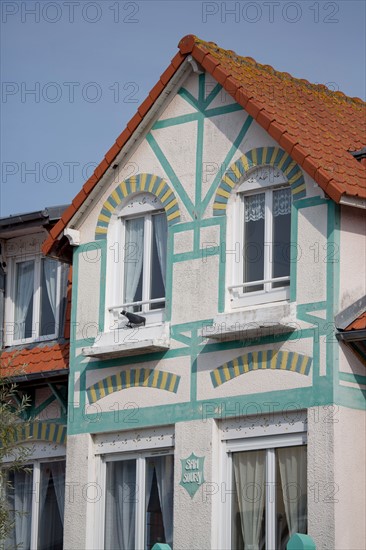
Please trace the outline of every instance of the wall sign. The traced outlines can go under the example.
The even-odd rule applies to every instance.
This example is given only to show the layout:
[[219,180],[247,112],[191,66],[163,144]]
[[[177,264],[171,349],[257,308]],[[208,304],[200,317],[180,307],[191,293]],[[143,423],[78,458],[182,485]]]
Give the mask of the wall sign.
[[187,458],[181,459],[182,471],[182,475],[180,485],[186,489],[192,499],[199,488],[204,482],[204,464],[205,456],[199,457],[193,453]]

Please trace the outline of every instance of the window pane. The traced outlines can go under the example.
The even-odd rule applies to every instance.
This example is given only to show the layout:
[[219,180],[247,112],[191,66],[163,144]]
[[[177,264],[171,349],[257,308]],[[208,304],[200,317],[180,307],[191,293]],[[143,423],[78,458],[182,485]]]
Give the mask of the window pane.
[[280,488],[277,492],[277,534],[278,548],[285,550],[288,540],[295,532],[307,534],[307,455],[305,446],[299,446],[295,447],[290,447],[278,448],[276,452],[278,463],[278,480]]
[[[125,221],[125,231],[126,233],[124,255],[124,303],[130,303],[142,300],[143,252],[144,242],[144,218],[142,217]],[[135,308],[126,308],[130,311],[138,311],[142,308],[138,306]]]
[[42,259],[41,266],[41,294],[40,317],[40,336],[51,335],[56,333],[56,309],[57,305],[56,301],[57,295],[57,268],[58,264],[55,260],[49,259]]
[[164,543],[169,544],[172,548],[173,536],[173,456],[169,455],[146,459],[146,531],[146,546],[147,550],[151,550],[155,543]]
[[38,550],[62,550],[63,546],[63,528],[64,512],[65,490],[65,462],[54,462],[41,464],[40,492],[39,497],[39,509]]
[[261,550],[265,548],[265,451],[256,451],[241,452],[233,454],[233,464],[234,468],[233,477],[234,482],[233,495],[232,540],[232,550],[256,549]]
[[[165,213],[152,216],[153,228],[153,236],[151,262],[151,280],[150,299],[165,297],[166,258],[167,246],[167,221]],[[160,302],[151,305],[151,309],[158,309],[164,307],[165,302]]]
[[135,512],[138,495],[136,483],[136,460],[126,460],[128,461],[111,462],[107,463],[106,496],[105,527],[105,546],[106,550],[135,550]]
[[34,274],[34,261],[30,261],[20,262],[16,264],[16,275],[15,300],[15,309],[14,320],[15,324],[14,331],[14,339],[30,338],[32,335],[33,313]]
[[[291,189],[281,189],[273,192],[273,249],[272,278],[282,277],[290,275],[290,247],[291,221]],[[272,283],[273,288],[283,287],[289,284],[289,282]]]
[[[244,265],[243,282],[252,282],[264,279],[264,241],[265,219],[265,193],[245,197],[244,202]],[[255,286],[244,287],[244,292],[248,293],[256,291],[263,290],[263,285],[253,285]]]
[[30,550],[31,532],[31,516],[33,491],[33,480],[32,469],[29,467],[27,472],[20,470],[9,474],[9,480],[11,484],[11,488],[7,490],[7,499],[11,515],[11,520],[13,524],[13,529],[5,543],[5,550],[13,549],[18,547],[26,550]]

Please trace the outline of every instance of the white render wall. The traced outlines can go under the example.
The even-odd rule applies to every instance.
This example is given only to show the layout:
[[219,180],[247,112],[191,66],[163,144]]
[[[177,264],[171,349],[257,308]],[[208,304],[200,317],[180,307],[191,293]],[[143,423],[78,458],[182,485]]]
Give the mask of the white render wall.
[[341,311],[349,306],[362,297],[366,295],[366,280],[365,276],[366,270],[366,219],[365,210],[343,206],[341,207],[340,258],[340,297],[339,310]]
[[334,496],[335,502],[335,549],[340,550],[364,550],[366,543],[366,501],[365,497],[366,479],[366,411],[350,409],[342,407],[336,409],[334,429],[334,468],[335,492]]
[[[217,423],[212,419],[201,420],[178,423],[175,427],[175,443],[174,464],[175,468],[174,479],[174,548],[180,550],[208,550],[212,548],[217,548],[217,530],[218,526],[214,501],[208,495],[210,491],[206,492],[206,483],[216,483],[219,477],[218,468],[219,443]],[[192,452],[197,456],[204,456],[204,475],[205,483],[200,487],[192,499],[186,489],[179,484],[181,479],[181,460],[190,456]]]
[[89,447],[91,443],[91,436],[88,434],[80,434],[75,436],[71,435],[67,437],[66,481],[65,498],[64,537],[64,550],[86,549],[87,525],[87,506],[89,474],[88,469],[88,465]]

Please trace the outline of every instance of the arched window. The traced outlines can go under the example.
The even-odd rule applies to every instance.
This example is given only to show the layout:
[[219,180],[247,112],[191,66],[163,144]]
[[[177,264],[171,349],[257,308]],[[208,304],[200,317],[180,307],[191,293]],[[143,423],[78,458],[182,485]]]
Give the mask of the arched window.
[[282,171],[272,167],[262,166],[252,171],[238,187],[232,202],[233,214],[234,256],[235,260],[232,265],[232,282],[229,286],[230,297],[233,307],[262,303],[271,301],[286,300],[289,296],[290,272],[290,252],[291,210],[292,200],[291,189]]
[[[111,310],[116,320],[121,309],[136,313],[140,313],[146,317],[148,323],[162,321],[165,303],[166,267],[167,245],[167,219],[161,200],[151,193],[139,193],[129,198],[117,215],[113,225],[116,229],[108,236],[109,248],[113,250],[115,257],[122,260],[115,262],[114,273],[114,287],[111,298]],[[111,242],[114,234],[115,240]]]

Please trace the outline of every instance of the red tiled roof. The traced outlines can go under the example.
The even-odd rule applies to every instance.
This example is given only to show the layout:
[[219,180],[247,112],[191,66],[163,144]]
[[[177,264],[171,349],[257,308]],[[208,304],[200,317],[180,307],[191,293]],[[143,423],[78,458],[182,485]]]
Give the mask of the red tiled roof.
[[360,330],[365,330],[366,328],[366,311],[362,314],[355,320],[349,325],[346,327],[345,331]]
[[60,234],[97,184],[145,116],[186,57],[190,55],[221,84],[224,88],[280,145],[320,186],[335,202],[340,202],[342,195],[366,199],[366,168],[348,152],[359,150],[366,145],[366,105],[361,99],[348,97],[341,92],[334,92],[322,85],[314,85],[305,80],[294,78],[290,74],[274,70],[271,66],[259,64],[251,58],[238,56],[235,52],[219,48],[216,44],[203,41],[192,35],[188,35],[179,42],[179,51],[124,130],[53,229],[43,246],[44,254],[49,253]]
[[4,376],[19,376],[36,373],[63,370],[69,368],[69,343],[60,344],[44,345],[31,348],[24,348],[20,350],[3,351],[0,356],[0,373]]

